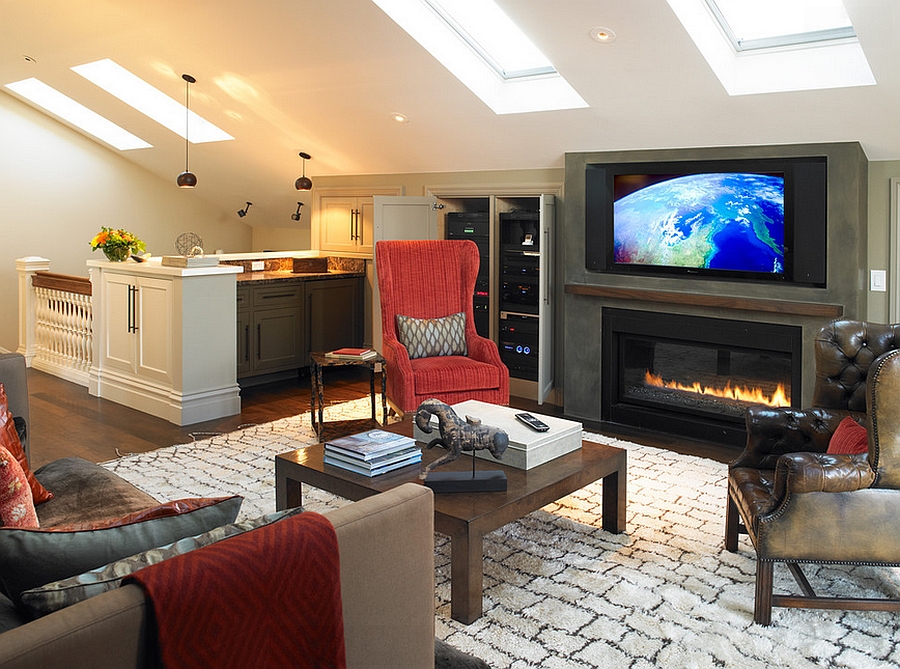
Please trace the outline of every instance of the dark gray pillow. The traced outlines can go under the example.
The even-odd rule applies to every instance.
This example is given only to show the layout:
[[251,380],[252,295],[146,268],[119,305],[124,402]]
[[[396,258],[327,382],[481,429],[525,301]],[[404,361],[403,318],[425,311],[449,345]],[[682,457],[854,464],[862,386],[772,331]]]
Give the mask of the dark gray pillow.
[[234,522],[244,498],[237,495],[185,513],[99,529],[68,531],[31,530],[12,528],[0,528],[0,582],[6,595],[18,604],[22,591],[88,571],[122,558],[208,531],[216,527]]
[[202,534],[181,539],[173,543],[130,556],[84,573],[24,591],[20,594],[22,605],[29,615],[35,618],[39,617],[118,587],[123,578],[143,568],[245,532],[279,521],[302,511],[302,506],[269,514],[254,519],[220,526]]

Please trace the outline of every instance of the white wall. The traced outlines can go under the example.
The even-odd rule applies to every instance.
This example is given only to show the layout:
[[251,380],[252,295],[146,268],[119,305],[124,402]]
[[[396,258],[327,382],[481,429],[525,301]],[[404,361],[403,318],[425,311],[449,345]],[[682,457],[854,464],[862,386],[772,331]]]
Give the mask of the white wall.
[[173,243],[179,233],[190,230],[200,234],[207,250],[250,251],[253,233],[249,227],[234,220],[233,212],[220,211],[198,199],[196,192],[178,189],[173,182],[179,166],[173,164],[173,181],[165,181],[120,156],[117,151],[105,147],[7,95],[0,93],[0,314],[0,350],[15,350],[18,346],[17,319],[17,276],[14,259],[35,254],[51,259],[51,271],[87,277],[86,260],[100,257],[100,250],[92,254],[89,243],[101,226],[122,227],[138,235],[154,255],[174,253]]

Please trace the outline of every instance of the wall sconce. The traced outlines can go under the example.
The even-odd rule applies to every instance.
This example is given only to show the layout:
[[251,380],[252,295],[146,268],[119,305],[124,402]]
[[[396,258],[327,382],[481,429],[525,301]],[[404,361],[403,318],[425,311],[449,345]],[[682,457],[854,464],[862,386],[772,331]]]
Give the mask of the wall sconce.
[[185,126],[185,169],[182,173],[178,175],[176,182],[180,188],[194,188],[197,184],[197,178],[189,169],[189,123],[190,109],[189,105],[190,95],[190,85],[196,82],[195,78],[188,74],[183,74],[182,77],[185,82],[186,91],[185,96],[186,121]]
[[295,221],[299,221],[301,217],[301,208],[303,205],[303,203],[298,201],[297,204],[297,209],[295,213],[291,215],[291,219]]
[[300,152],[299,155],[303,160],[303,171],[302,176],[295,181],[295,187],[297,190],[308,191],[312,189],[312,182],[305,174],[305,164],[306,160],[311,159],[311,155],[305,152]]
[[245,208],[238,210],[237,213],[240,218],[242,218],[246,216],[250,207],[253,203],[247,200]]

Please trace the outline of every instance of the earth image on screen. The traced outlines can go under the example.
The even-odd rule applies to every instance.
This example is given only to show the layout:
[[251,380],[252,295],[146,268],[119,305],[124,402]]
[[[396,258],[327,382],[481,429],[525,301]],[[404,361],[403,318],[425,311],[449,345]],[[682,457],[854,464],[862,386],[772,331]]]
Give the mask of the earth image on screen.
[[778,176],[747,173],[706,173],[672,178],[637,190],[614,202],[614,262],[619,263],[773,273],[784,273],[784,179]]

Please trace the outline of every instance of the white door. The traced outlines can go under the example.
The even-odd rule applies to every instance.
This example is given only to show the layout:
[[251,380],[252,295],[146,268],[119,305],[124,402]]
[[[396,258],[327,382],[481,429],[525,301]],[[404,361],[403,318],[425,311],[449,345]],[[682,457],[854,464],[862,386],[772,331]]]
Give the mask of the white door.
[[555,213],[555,197],[551,195],[540,195],[540,228],[541,232],[539,270],[539,333],[538,348],[539,354],[537,400],[538,404],[542,404],[554,386],[553,371],[554,350],[553,345],[553,253],[553,225]]
[[[373,241],[376,245],[379,240],[405,240],[438,239],[437,212],[442,206],[432,197],[374,196],[374,230]],[[381,313],[377,282],[377,267],[373,262],[374,272],[372,278],[372,333],[371,340],[375,349],[381,351],[382,341]]]

